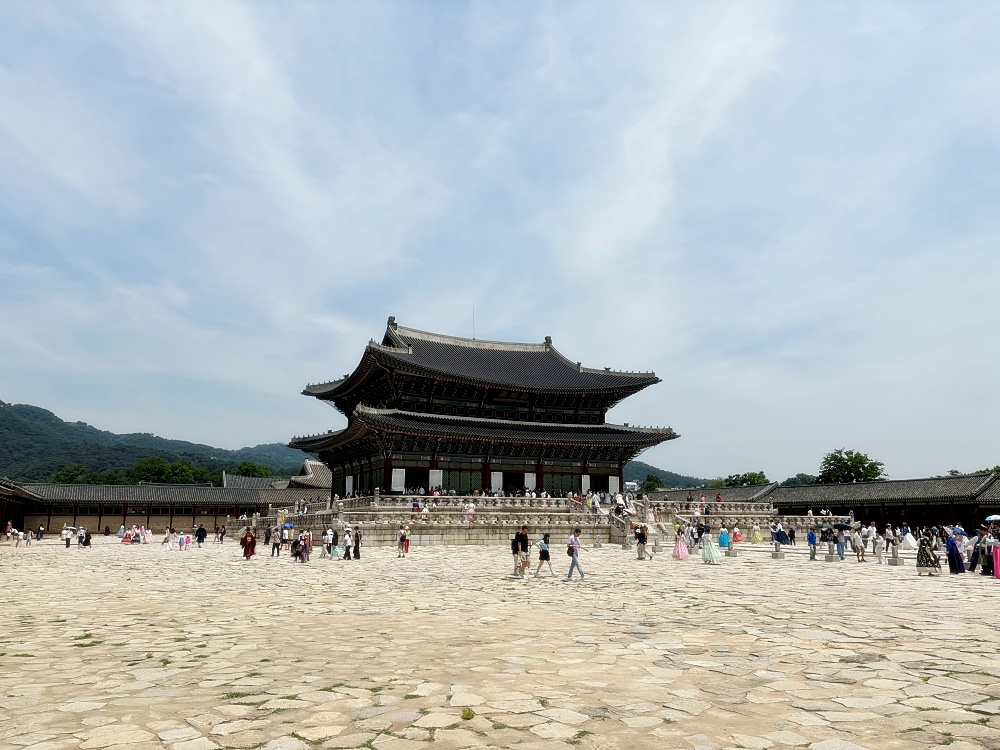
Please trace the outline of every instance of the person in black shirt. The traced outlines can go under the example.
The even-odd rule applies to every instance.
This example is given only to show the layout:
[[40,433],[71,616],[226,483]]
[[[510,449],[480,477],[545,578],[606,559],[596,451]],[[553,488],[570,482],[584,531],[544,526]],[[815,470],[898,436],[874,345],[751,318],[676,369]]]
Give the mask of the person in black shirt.
[[517,577],[523,577],[530,564],[529,550],[530,546],[528,535],[528,528],[526,525],[522,527],[520,532],[515,535],[512,541],[512,552],[515,557],[515,568],[514,575]]

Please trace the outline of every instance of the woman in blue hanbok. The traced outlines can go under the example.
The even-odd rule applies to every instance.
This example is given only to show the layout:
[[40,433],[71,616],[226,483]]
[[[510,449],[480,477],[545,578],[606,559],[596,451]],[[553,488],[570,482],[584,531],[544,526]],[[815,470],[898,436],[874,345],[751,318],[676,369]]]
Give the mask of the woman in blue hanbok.
[[787,534],[784,530],[781,523],[779,522],[774,524],[774,530],[772,534],[773,540],[782,545],[790,545],[790,540]]
[[718,546],[723,549],[728,549],[730,542],[730,536],[727,528],[724,526],[720,529]]
[[946,550],[950,573],[955,574],[965,573],[965,567],[962,553],[958,545],[955,533],[949,533],[946,542]]

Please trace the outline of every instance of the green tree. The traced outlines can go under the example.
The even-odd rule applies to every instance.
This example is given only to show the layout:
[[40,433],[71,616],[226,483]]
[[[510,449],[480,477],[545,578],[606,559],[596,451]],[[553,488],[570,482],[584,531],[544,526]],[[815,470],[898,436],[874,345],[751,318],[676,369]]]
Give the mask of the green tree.
[[267,466],[247,461],[243,461],[238,464],[234,473],[242,476],[266,478],[273,476],[271,468]]
[[89,467],[79,463],[73,463],[51,474],[46,481],[47,483],[62,484],[69,484],[84,483],[90,473]]
[[663,486],[663,481],[656,475],[652,474],[648,474],[639,487],[639,490],[644,493],[651,493]]
[[748,486],[765,485],[770,483],[763,471],[749,472],[742,474],[737,474],[731,475],[725,478],[724,483],[724,487],[739,487]]
[[799,473],[781,482],[781,486],[789,487],[790,486],[798,486],[813,485],[817,483],[817,478],[816,476],[803,473]]
[[187,460],[181,460],[168,464],[162,481],[172,484],[192,484],[196,481],[194,468]]
[[157,457],[150,457],[139,461],[127,470],[126,473],[129,483],[136,484],[140,482],[164,483],[165,479],[168,469],[168,464],[163,458]]
[[884,464],[862,453],[841,448],[828,453],[823,459],[821,464],[817,483],[822,484],[847,483],[879,480],[884,478]]
[[707,487],[710,488],[722,488],[726,486],[726,480],[722,477],[718,477],[708,482]]

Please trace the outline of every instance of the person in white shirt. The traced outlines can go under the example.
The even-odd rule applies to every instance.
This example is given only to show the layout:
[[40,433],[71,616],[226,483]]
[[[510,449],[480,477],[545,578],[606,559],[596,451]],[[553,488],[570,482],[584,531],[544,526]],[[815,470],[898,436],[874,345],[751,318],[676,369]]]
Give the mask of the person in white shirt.
[[853,534],[852,541],[854,546],[857,559],[858,562],[865,562],[866,543],[862,538],[862,536],[859,530],[855,530]]
[[581,549],[586,551],[590,551],[582,545],[579,538],[582,532],[581,528],[578,527],[574,529],[573,533],[567,540],[567,545],[568,551],[571,557],[571,563],[567,578],[567,580],[571,580],[574,568],[579,572],[581,581],[585,578],[584,572],[579,563],[579,553]]
[[323,537],[323,549],[321,553],[320,559],[331,558],[332,556],[333,533],[332,528],[328,528]]

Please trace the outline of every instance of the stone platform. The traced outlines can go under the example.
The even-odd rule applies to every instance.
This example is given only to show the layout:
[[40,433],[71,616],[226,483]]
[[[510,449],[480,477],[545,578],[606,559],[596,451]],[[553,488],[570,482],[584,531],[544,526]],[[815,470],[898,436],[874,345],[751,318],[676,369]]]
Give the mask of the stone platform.
[[649,563],[611,545],[582,557],[587,580],[566,582],[567,556],[555,545],[556,577],[513,579],[506,548],[473,546],[420,548],[401,561],[390,548],[365,549],[361,561],[293,563],[288,557],[242,560],[235,542],[168,554],[160,545],[125,546],[98,537],[92,550],[65,549],[54,539],[26,548],[0,547],[6,602],[0,610],[0,746],[36,750],[115,747],[202,750],[221,747],[291,750],[368,747],[389,750],[514,746],[550,750],[625,748],[871,750],[1000,748],[1000,682],[995,627],[983,606],[1000,594],[999,581],[974,575],[919,578],[912,566],[809,562],[804,549],[788,549],[786,560],[770,560],[770,546],[740,545],[740,555],[715,566],[658,555]]

